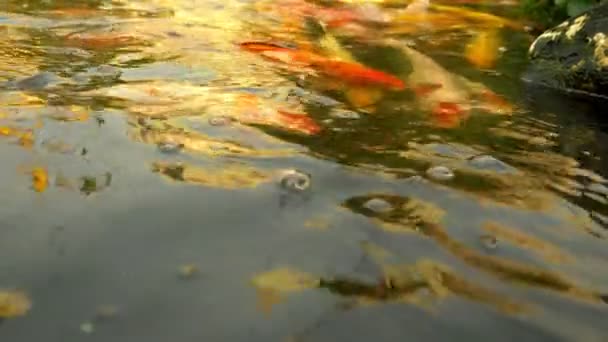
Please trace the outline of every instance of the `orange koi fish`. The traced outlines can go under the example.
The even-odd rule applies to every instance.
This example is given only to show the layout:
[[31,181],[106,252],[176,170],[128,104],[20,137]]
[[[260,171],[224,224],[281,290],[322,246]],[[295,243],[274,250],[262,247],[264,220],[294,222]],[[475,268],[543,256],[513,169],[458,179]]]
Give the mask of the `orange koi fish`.
[[462,119],[466,117],[466,112],[458,104],[450,102],[439,102],[437,106],[431,113],[433,117],[436,126],[444,128],[452,128],[458,126]]
[[243,42],[238,45],[243,49],[250,52],[255,52],[276,51],[283,51],[294,50],[273,43],[261,42]]
[[513,111],[513,105],[501,96],[489,90],[483,90],[480,94],[483,100],[488,104],[492,106],[498,110],[503,110],[501,111],[509,112]]
[[290,65],[310,66],[325,58],[321,56],[310,52],[298,50],[293,50],[288,49],[284,50],[280,50],[264,51],[260,53],[261,56],[272,61],[279,62]]
[[438,116],[459,116],[459,115],[463,114],[463,111],[458,104],[449,102],[440,102],[433,112],[433,115]]
[[347,84],[361,86],[375,86],[393,90],[401,90],[405,88],[404,82],[398,78],[382,71],[370,68],[360,63],[344,61],[332,59],[310,52],[301,50],[286,48],[270,43],[263,43],[248,42],[240,44],[243,49],[253,52],[259,52],[264,57],[276,61],[288,64],[298,64],[312,67],[322,74],[330,78],[338,79]]
[[314,15],[329,26],[327,27],[338,27],[353,22],[360,20],[360,15],[349,9],[343,8],[322,8],[317,11]]
[[320,59],[313,63],[313,67],[315,67],[321,72],[330,77],[341,79],[346,83],[356,85],[363,85],[378,86],[393,90],[401,90],[405,88],[405,83],[400,79],[394,76],[379,70],[373,69],[358,63],[329,59]]

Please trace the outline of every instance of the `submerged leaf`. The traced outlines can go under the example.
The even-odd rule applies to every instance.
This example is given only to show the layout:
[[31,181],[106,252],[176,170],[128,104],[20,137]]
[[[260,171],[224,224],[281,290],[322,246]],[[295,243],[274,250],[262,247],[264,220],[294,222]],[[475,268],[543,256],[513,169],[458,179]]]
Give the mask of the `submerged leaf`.
[[0,290],[0,318],[10,318],[22,316],[26,314],[31,307],[31,302],[27,295],[21,291],[13,290]]
[[281,293],[298,292],[317,287],[319,283],[319,279],[309,274],[285,267],[258,274],[252,278],[252,283],[256,288],[263,289],[273,290]]
[[2,126],[4,127],[0,127],[0,135],[5,136],[9,136],[13,135],[15,130],[13,128],[9,127],[8,127]]
[[30,148],[33,146],[34,142],[34,136],[33,132],[29,131],[24,131],[19,137],[18,144],[26,148]]
[[32,177],[32,185],[33,189],[37,192],[44,192],[48,186],[48,175],[47,170],[41,167],[37,167],[33,169],[31,173]]

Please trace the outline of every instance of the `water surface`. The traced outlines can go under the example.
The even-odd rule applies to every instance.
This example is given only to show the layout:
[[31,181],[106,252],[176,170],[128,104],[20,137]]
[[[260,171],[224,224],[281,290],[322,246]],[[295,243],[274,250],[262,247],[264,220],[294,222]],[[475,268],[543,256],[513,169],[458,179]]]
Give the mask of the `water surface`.
[[[566,101],[562,96],[522,84],[527,47],[533,38],[523,29],[500,27],[501,50],[497,65],[482,69],[466,61],[466,46],[477,33],[489,30],[487,23],[472,20],[451,22],[443,17],[417,22],[407,16],[386,23],[374,11],[397,16],[404,6],[365,8],[369,21],[357,26],[329,26],[329,31],[356,60],[405,80],[405,89],[396,91],[366,87],[335,87],[336,80],[313,77],[314,71],[270,61],[238,47],[244,41],[270,41],[303,49],[318,43],[319,34],[305,25],[306,2],[214,0],[36,1],[5,0],[0,9],[0,194],[0,288],[23,290],[33,304],[25,316],[3,320],[0,327],[2,341],[353,341],[451,340],[532,341],[605,341],[608,291],[607,204],[606,131],[590,103]],[[434,98],[433,86],[414,89],[415,77],[441,83],[450,80],[496,95],[480,99],[465,117],[435,116],[431,107],[453,93]],[[510,17],[513,7],[485,5],[476,8]],[[322,18],[332,11],[316,9],[311,15]],[[437,68],[426,68],[428,57]]]

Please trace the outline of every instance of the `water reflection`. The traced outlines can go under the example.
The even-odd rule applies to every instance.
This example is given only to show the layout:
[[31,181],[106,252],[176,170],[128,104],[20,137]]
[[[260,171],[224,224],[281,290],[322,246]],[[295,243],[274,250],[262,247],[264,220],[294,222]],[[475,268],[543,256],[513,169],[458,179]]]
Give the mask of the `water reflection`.
[[[581,288],[572,281],[550,271],[490,255],[483,254],[451,237],[441,223],[445,214],[443,210],[430,203],[414,199],[383,195],[384,199],[390,201],[395,209],[385,213],[372,213],[362,205],[370,197],[378,197],[378,195],[373,195],[362,197],[353,198],[344,203],[347,207],[356,212],[368,215],[380,221],[380,225],[390,232],[416,232],[430,238],[455,256],[466,263],[483,271],[489,272],[502,279],[540,287],[560,292],[583,299],[600,302],[604,301],[605,295],[592,290]],[[566,258],[562,252],[549,244],[511,228],[504,227],[490,221],[483,227],[486,232],[490,232],[497,239],[513,242],[522,249],[529,249],[537,253],[543,254],[550,253],[552,261],[558,260],[562,261]]]

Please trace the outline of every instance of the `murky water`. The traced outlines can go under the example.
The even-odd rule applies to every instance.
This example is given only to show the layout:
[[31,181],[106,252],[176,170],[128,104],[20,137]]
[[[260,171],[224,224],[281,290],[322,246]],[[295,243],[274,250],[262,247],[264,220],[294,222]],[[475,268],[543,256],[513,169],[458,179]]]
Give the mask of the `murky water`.
[[[575,103],[521,82],[527,48],[533,37],[516,25],[481,17],[440,8],[417,17],[400,5],[347,8],[315,7],[303,1],[169,0],[80,1],[4,0],[0,8],[0,197],[0,288],[24,291],[32,307],[0,324],[1,341],[366,341],[377,340],[606,341],[608,258],[608,188],[605,143],[608,138],[592,103]],[[500,35],[496,65],[479,40],[478,33]],[[282,45],[269,53],[251,52],[238,45],[244,42],[271,42]],[[311,48],[350,63],[340,64],[294,52]],[[382,71],[382,83],[371,84],[373,73],[354,68],[355,61]],[[480,9],[504,15],[514,12],[512,6],[485,6]],[[0,300],[0,314],[8,316],[5,303]],[[317,19],[327,24],[320,33]]]

